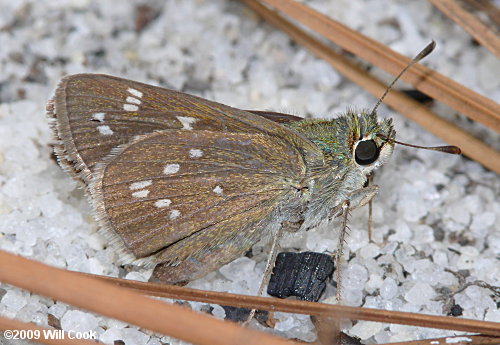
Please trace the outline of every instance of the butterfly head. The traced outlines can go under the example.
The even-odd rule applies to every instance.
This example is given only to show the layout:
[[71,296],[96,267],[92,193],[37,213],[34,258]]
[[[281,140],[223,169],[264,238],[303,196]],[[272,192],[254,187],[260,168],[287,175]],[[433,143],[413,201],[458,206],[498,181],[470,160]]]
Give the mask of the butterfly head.
[[332,120],[306,120],[290,123],[288,127],[303,134],[321,148],[326,159],[332,167],[347,167],[357,169],[364,175],[368,175],[372,171],[385,163],[389,158],[393,151],[395,135],[391,119],[378,120],[376,113],[365,111],[357,112],[350,110],[344,114]]
[[393,128],[392,119],[384,119],[379,121],[376,114],[371,112],[363,111],[357,114],[350,111],[344,116],[345,124],[348,129],[345,133],[345,144],[351,163],[356,165],[360,169],[364,175],[367,175],[380,166],[386,163],[392,154],[396,132]]

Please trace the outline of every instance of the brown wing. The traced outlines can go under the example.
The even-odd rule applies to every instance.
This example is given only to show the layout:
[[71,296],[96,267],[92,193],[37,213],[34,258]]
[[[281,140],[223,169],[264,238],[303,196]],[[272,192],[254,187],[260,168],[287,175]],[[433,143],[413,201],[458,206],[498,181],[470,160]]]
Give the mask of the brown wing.
[[61,165],[75,177],[80,178],[88,185],[96,165],[116,146],[127,143],[136,136],[151,133],[158,130],[169,129],[206,130],[228,132],[265,133],[281,136],[288,136],[294,145],[303,147],[305,151],[314,149],[312,144],[295,133],[273,122],[251,113],[183,93],[111,76],[95,74],[79,74],[66,77],[60,82],[53,99],[48,104],[47,111],[52,123],[54,135],[58,142],[55,148]]
[[267,111],[246,110],[246,111],[251,113],[265,118],[272,121],[279,123],[287,123],[300,121],[305,119],[304,118],[297,116],[283,113],[268,111]]
[[103,164],[99,164],[90,188],[94,206],[101,224],[109,236],[136,259],[151,256],[148,260],[154,263],[163,263],[169,267],[177,267],[178,280],[188,280],[212,270],[242,255],[266,231],[279,225],[281,221],[275,212],[280,204],[296,191],[296,187],[306,176],[306,168],[302,154],[288,140],[260,133],[232,133],[212,131],[165,130],[140,137],[114,151]]

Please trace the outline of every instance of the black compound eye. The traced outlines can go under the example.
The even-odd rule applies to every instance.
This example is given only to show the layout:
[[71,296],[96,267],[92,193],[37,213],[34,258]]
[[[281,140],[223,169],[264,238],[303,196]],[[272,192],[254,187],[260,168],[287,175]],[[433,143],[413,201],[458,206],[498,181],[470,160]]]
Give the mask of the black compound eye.
[[355,158],[356,162],[360,165],[367,165],[373,163],[378,158],[380,151],[376,144],[373,140],[366,140],[364,141],[360,141],[356,147],[355,152]]

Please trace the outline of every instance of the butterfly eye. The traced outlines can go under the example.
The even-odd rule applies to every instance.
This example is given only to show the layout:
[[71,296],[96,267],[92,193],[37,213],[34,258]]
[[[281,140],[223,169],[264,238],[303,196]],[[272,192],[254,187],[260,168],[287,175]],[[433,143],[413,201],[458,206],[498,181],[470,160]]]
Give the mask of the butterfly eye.
[[356,147],[355,152],[355,158],[356,162],[360,165],[367,165],[372,163],[378,158],[379,154],[379,149],[376,144],[373,140],[366,140],[364,141],[360,141]]

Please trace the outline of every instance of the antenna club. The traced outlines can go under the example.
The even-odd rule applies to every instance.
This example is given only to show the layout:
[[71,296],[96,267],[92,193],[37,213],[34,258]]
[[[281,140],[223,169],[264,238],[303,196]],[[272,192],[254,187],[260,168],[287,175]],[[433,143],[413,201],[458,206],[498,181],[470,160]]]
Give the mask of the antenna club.
[[436,42],[433,40],[416,56],[420,58],[417,60],[420,60],[424,58],[428,55],[434,50],[436,46]]
[[456,154],[458,155],[462,154],[462,152],[460,148],[456,146],[445,146],[450,149],[449,150],[448,152],[452,154]]
[[431,53],[434,49],[436,45],[435,41],[433,40],[418,54],[412,59],[409,63],[395,78],[387,88],[384,93],[379,99],[370,114],[374,114],[379,105],[380,105],[388,93],[392,88],[393,86],[406,71],[412,66],[416,63],[418,62]]

